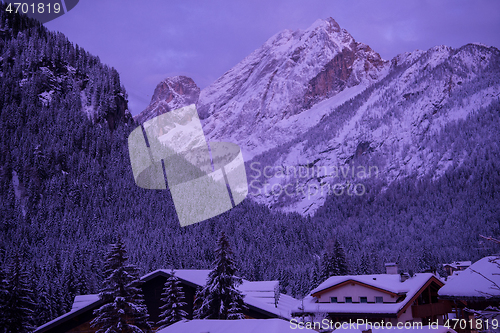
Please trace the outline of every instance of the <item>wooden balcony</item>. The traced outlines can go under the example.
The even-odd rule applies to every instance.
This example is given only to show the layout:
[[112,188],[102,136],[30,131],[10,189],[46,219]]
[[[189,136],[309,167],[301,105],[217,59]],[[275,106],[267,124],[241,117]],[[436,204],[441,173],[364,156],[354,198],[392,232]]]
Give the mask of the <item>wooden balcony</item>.
[[421,305],[416,305],[412,306],[412,316],[415,318],[422,318],[431,317],[437,315],[443,315],[452,312],[452,307],[450,302],[446,301],[439,301],[438,303],[434,303]]

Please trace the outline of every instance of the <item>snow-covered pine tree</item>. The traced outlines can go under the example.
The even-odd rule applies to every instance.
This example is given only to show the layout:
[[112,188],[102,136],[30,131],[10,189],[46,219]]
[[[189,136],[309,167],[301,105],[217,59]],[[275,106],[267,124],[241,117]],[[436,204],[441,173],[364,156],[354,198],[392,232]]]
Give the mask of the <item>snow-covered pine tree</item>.
[[243,313],[242,312],[240,305],[237,301],[233,301],[230,305],[230,307],[228,311],[227,319],[230,320],[245,319],[245,317]]
[[334,260],[335,259],[332,254],[331,254],[327,251],[325,251],[322,256],[321,258],[320,279],[319,283],[321,283],[328,279],[330,277],[334,275],[335,275],[336,269],[336,264]]
[[340,276],[349,274],[348,273],[348,268],[345,251],[344,248],[341,243],[337,240],[336,240],[334,244],[334,254],[335,270],[333,275]]
[[106,303],[98,309],[94,311],[95,318],[91,323],[92,327],[98,328],[97,333],[109,333],[113,332],[128,333],[142,333],[151,331],[151,326],[147,320],[149,316],[139,287],[138,274],[136,266],[126,264],[127,260],[126,249],[120,237],[117,243],[113,244],[111,249],[107,256],[104,268],[106,277],[103,283],[103,287],[100,292],[100,296]]
[[18,333],[31,332],[34,327],[32,326],[33,320],[33,310],[35,306],[33,299],[33,293],[31,289],[28,275],[21,266],[19,255],[15,255],[12,263],[3,284],[7,290],[1,309],[2,317],[2,327],[0,327],[0,332],[5,333]]
[[313,260],[314,265],[313,268],[310,273],[310,279],[311,283],[309,289],[308,287],[308,291],[312,289],[317,287],[319,284],[323,282],[321,279],[321,257],[317,255],[314,255],[314,262]]
[[171,270],[170,276],[165,284],[164,289],[161,300],[164,302],[164,305],[159,308],[162,312],[159,316],[161,320],[156,323],[162,329],[174,323],[187,318],[188,313],[182,309],[187,304],[184,300],[184,292],[182,291],[182,287],[179,280],[175,275],[174,270]]
[[359,274],[370,274],[371,272],[369,265],[369,258],[367,254],[365,253],[363,253],[360,260],[359,267],[359,271],[358,269]]
[[242,293],[236,288],[242,283],[242,279],[235,276],[236,270],[235,260],[227,238],[224,232],[222,232],[217,242],[216,257],[214,264],[215,268],[210,272],[205,287],[197,294],[200,304],[195,313],[195,317],[201,319],[229,319],[242,318],[242,313],[245,307]]
[[332,276],[336,276],[345,275],[348,273],[348,268],[345,251],[341,243],[337,240],[334,241],[327,244],[327,247],[321,258],[321,273],[320,277],[322,282]]

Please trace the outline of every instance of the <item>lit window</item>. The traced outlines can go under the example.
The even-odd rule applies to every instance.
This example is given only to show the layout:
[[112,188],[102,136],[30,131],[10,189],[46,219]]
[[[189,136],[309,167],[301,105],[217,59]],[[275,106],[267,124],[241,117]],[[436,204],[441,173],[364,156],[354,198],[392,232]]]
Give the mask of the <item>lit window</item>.
[[345,297],[345,302],[348,303],[352,303],[352,297]]
[[376,304],[377,303],[383,303],[383,297],[375,297]]
[[367,303],[367,297],[360,297],[360,303]]
[[337,303],[337,297],[331,297],[331,303]]

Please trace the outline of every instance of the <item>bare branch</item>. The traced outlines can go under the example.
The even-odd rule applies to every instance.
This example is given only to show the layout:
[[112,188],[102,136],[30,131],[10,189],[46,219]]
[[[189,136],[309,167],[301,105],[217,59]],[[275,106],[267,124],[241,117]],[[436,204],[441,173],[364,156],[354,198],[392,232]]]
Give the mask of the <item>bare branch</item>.
[[493,236],[489,236],[487,237],[482,235],[478,235],[482,238],[487,240],[492,241],[498,244],[500,244],[500,240],[492,237]]

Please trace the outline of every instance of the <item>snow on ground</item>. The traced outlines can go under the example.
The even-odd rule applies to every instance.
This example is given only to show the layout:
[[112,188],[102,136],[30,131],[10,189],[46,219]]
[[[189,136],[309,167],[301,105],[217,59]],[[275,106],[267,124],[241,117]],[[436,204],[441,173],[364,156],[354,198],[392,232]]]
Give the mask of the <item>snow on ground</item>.
[[427,325],[423,325],[422,327],[414,326],[415,327],[402,328],[400,329],[396,327],[391,328],[383,327],[379,328],[375,328],[365,325],[361,325],[356,328],[340,328],[335,330],[335,332],[340,333],[360,333],[367,330],[371,329],[372,333],[394,333],[398,332],[403,333],[457,333],[453,329],[442,326],[430,327]]
[[[158,331],[158,333],[204,333],[208,332],[213,333],[283,333],[296,332],[297,330],[292,328],[290,322],[280,319],[244,319],[240,320],[195,320],[180,322],[178,322],[164,329]],[[301,332],[315,332],[314,330],[306,329],[300,329]]]
[[287,118],[285,118],[276,123],[275,126],[293,133],[302,133],[319,123],[322,118],[327,115],[340,105],[359,94],[367,88],[368,84],[362,84],[351,87],[345,89],[334,96],[318,103],[309,109],[300,113]]

